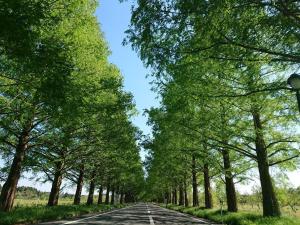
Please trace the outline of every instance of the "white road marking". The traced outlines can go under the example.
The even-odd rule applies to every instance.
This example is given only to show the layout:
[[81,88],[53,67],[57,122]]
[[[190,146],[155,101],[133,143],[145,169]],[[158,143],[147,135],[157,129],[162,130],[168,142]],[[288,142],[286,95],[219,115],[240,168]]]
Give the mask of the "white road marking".
[[133,207],[134,206],[131,206],[123,208],[115,210],[114,210],[107,212],[101,213],[94,216],[84,218],[77,220],[64,223],[63,223],[64,225],[77,223],[78,222],[89,219],[102,216],[103,215],[109,214],[115,212],[119,211]]
[[[150,225],[155,225],[154,221],[151,215],[149,215],[149,217]],[[146,204],[148,214],[150,214],[151,213],[149,209],[148,204]]]
[[149,215],[150,225],[155,225],[153,220],[152,216]]
[[196,221],[204,223],[209,223],[207,221],[197,218],[193,217],[195,216],[188,215],[180,212],[174,211],[179,215],[183,215],[181,216],[189,217],[195,220]]
[[175,213],[176,214],[190,218],[194,219],[196,221],[201,222],[206,224],[210,224],[212,225],[212,223],[207,222],[207,221],[196,218],[193,216],[182,213],[177,211],[168,209],[161,207],[157,206],[160,208],[166,211],[170,211]]

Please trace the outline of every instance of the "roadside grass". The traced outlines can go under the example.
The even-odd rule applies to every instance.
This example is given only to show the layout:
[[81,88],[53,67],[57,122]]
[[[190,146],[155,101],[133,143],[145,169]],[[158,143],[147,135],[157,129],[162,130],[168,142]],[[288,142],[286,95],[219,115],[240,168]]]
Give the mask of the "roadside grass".
[[82,215],[92,213],[102,212],[114,209],[115,208],[121,208],[126,205],[92,205],[88,206],[83,204],[81,205],[61,205],[50,207],[40,205],[36,206],[17,206],[10,212],[0,212],[0,225],[28,224],[30,224],[54,220],[68,219]]
[[[210,220],[220,224],[223,223],[229,225],[300,225],[300,219],[295,217],[288,217],[284,216],[279,218],[264,217],[257,213],[251,212],[242,212],[232,213],[225,211],[223,211],[221,216],[221,211],[216,209],[204,209],[197,207],[188,207],[173,205],[168,205],[167,208],[192,215],[198,217]],[[166,205],[160,205],[165,206]]]
[[[300,218],[300,206],[297,206],[295,207],[296,211],[293,211],[290,207],[286,206],[280,208],[283,216],[290,217],[296,217]],[[255,206],[251,206],[250,204],[239,204],[239,211],[248,212],[248,213],[250,212],[261,213],[262,215],[262,206],[258,207],[254,205]]]
[[[48,199],[23,199],[17,198],[16,200],[15,198],[14,205],[15,207],[32,206],[46,206],[48,201]],[[58,204],[61,205],[71,205],[73,203],[73,199],[69,198],[60,198]],[[86,199],[82,199],[81,201],[82,203],[86,202]]]

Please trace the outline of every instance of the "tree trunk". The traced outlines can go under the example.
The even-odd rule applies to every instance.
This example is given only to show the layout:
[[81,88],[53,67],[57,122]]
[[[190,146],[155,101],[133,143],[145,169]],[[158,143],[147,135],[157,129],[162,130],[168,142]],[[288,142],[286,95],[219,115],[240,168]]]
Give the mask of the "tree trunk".
[[167,192],[165,192],[165,197],[167,206],[170,202],[169,193]]
[[120,196],[120,204],[123,204],[124,199],[124,195],[123,191],[121,191]]
[[179,189],[179,205],[182,205],[180,206],[184,205],[184,192],[182,184],[180,184]]
[[115,197],[115,189],[113,185],[112,189],[111,200],[110,204],[113,205],[114,205]]
[[175,197],[176,193],[173,189],[172,194],[172,204],[176,204],[175,201]]
[[109,203],[109,198],[110,188],[110,184],[109,183],[107,184],[106,193],[105,204],[108,205]]
[[102,199],[103,191],[103,187],[102,184],[99,188],[99,193],[98,200],[98,204],[102,204]]
[[94,199],[95,183],[94,176],[93,176],[90,182],[89,191],[89,192],[87,200],[87,205],[92,205],[94,203]]
[[198,193],[197,179],[196,166],[196,160],[194,154],[192,157],[192,180],[193,196],[193,204],[194,208],[195,206],[199,206]]
[[61,161],[60,161],[56,163],[56,170],[54,176],[54,181],[53,179],[51,190],[48,201],[48,206],[54,206],[58,205],[58,201],[59,197],[61,184],[62,184],[63,172],[64,163]]
[[271,177],[269,171],[268,156],[263,135],[263,130],[259,112],[255,110],[252,113],[255,131],[256,137],[255,143],[256,145],[256,152],[259,172],[262,191],[263,205],[263,215],[266,216],[280,216],[281,214],[278,202],[275,193]]
[[[222,152],[225,175],[226,198],[227,204],[227,210],[230,212],[238,212],[237,201],[235,186],[231,169],[231,163],[229,151],[227,148],[222,148]],[[225,131],[227,126],[229,126],[228,124],[228,120],[226,117],[226,111],[225,107],[221,103],[221,124],[223,125],[222,130],[224,130]],[[222,138],[225,145],[228,143],[227,137],[225,133],[223,133],[223,138]]]
[[205,208],[210,209],[213,207],[212,200],[211,188],[210,184],[209,169],[207,162],[206,164],[205,162],[203,170],[204,178],[204,182],[205,198]]
[[84,166],[81,166],[79,173],[78,180],[77,179],[77,184],[74,200],[74,205],[79,205],[81,200],[82,189],[83,185],[84,170]]
[[174,192],[174,204],[176,205],[178,201],[177,200],[177,189],[175,187]]
[[92,205],[94,202],[94,193],[95,187],[95,183],[92,179],[91,183],[90,181],[89,192],[87,200],[87,205]]
[[187,186],[185,181],[184,186],[184,201],[185,207],[188,207],[189,205],[188,195],[187,190]]
[[231,169],[231,165],[229,153],[228,149],[223,148],[222,151],[223,161],[225,173],[225,178],[226,192],[226,196],[228,211],[231,212],[237,212],[238,210],[237,203],[236,192],[232,174]]
[[19,138],[18,143],[12,164],[9,172],[8,177],[2,188],[0,198],[0,210],[8,212],[12,209],[15,197],[18,182],[21,175],[22,168],[22,164],[24,160],[26,151],[28,147],[28,142],[31,128],[32,124],[30,122],[30,126],[27,127],[21,134]]

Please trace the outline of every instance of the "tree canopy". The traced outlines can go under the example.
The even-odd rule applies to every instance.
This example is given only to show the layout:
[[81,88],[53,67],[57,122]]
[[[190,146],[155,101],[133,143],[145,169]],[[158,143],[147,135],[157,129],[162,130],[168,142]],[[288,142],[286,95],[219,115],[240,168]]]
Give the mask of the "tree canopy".
[[5,162],[5,166],[2,170],[4,183],[0,197],[0,209],[8,212],[13,206],[18,181],[24,170],[45,175],[43,181],[53,182],[48,202],[49,206],[57,205],[63,178],[78,184],[74,203],[79,204],[83,184],[87,183],[91,186],[89,195],[93,196],[94,191],[92,187],[96,184],[106,188],[109,195],[108,185],[114,193],[122,194],[126,201],[134,201],[137,197],[144,179],[137,138],[139,131],[132,123],[130,117],[136,112],[132,96],[123,90],[123,78],[117,67],[108,61],[110,52],[95,16],[97,1],[92,0],[84,1],[44,1],[24,0],[16,1],[1,2],[0,18],[1,22],[0,41],[0,100],[1,107],[0,118],[0,153]]
[[149,121],[153,128],[153,136],[144,143],[149,152],[147,163],[149,175],[147,179],[151,199],[171,201],[171,196],[173,203],[177,201],[177,190],[179,189],[180,204],[184,203],[184,194],[192,185],[193,205],[198,207],[198,182],[204,183],[204,201],[206,209],[212,207],[212,183],[217,186],[223,182],[229,211],[238,211],[235,183],[247,180],[248,171],[256,168],[261,185],[263,209],[264,216],[280,216],[280,211],[274,181],[271,177],[270,168],[276,167],[283,171],[299,168],[299,132],[294,130],[299,122],[294,98],[285,83],[289,73],[299,70],[299,1],[184,1],[138,0],[132,11],[131,25],[127,31],[127,37],[124,42],[131,45],[139,54],[144,63],[153,69],[153,78],[154,88],[162,99],[160,107],[148,111]]

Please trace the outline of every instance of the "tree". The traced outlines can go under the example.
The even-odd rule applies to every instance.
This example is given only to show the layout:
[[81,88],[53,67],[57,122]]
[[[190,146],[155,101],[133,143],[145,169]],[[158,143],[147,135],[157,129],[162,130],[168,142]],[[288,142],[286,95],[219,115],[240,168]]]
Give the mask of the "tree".
[[[95,141],[101,129],[103,120],[96,126],[89,123],[87,128],[82,125],[91,119],[95,124],[101,115],[110,116],[107,112],[123,106],[125,119],[129,116],[124,106],[131,105],[128,94],[122,93],[122,78],[117,68],[108,62],[108,49],[94,14],[96,6],[96,1],[75,1],[71,4],[60,1],[37,1],[23,0],[4,3],[0,14],[1,24],[6,23],[0,33],[1,47],[0,89],[1,97],[0,101],[1,107],[0,118],[1,153],[7,161],[7,165],[10,169],[0,197],[0,208],[4,211],[10,211],[13,205],[18,181],[23,170],[33,168],[38,171],[38,168],[44,172],[53,183],[48,205],[56,205],[58,200],[60,185],[65,174],[71,169],[70,165],[76,161],[75,157],[84,152],[87,153],[90,149],[84,149],[88,141]],[[91,132],[91,137],[83,136],[85,131]],[[92,148],[96,149],[94,142]]]
[[[297,143],[296,137],[288,134],[285,126],[292,126],[295,119],[292,112],[285,111],[288,93],[284,93],[283,78],[280,74],[289,69],[294,70],[293,64],[298,63],[297,49],[298,45],[295,33],[298,26],[295,22],[296,18],[292,16],[298,11],[296,2],[277,2],[273,4],[263,1],[220,1],[212,2],[202,1],[194,2],[178,1],[166,2],[158,1],[139,1],[133,10],[131,26],[127,32],[127,40],[140,55],[143,61],[154,70],[153,76],[157,85],[157,89],[163,98],[163,105],[172,98],[176,100],[180,94],[193,102],[195,109],[207,107],[212,119],[203,122],[212,132],[206,134],[196,127],[186,123],[185,126],[202,134],[206,143],[213,147],[222,149],[227,185],[227,200],[235,202],[233,182],[228,159],[228,150],[233,151],[256,162],[260,173],[263,199],[264,216],[279,216],[280,213],[268,167],[281,163],[296,164],[295,160],[299,155],[295,150],[292,143]],[[235,127],[233,135],[228,136],[226,123]],[[224,127],[220,129],[220,123],[214,123],[214,116],[222,121]],[[236,203],[228,206],[233,211],[237,210]],[[226,113],[228,107],[233,108],[229,111],[233,115]],[[288,35],[282,38],[282,34],[288,31]],[[175,87],[178,91],[169,92]],[[228,103],[220,105],[220,101]],[[225,132],[219,132],[225,128]]]

